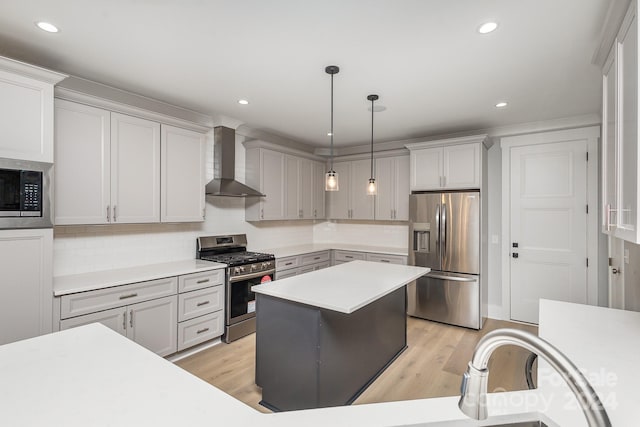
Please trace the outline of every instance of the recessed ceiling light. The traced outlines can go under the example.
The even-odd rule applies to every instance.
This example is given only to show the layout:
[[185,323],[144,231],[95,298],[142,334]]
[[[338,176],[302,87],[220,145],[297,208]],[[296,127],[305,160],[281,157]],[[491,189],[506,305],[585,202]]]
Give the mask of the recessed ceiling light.
[[56,33],[60,30],[54,25],[50,23],[41,21],[40,22],[36,22],[36,26],[42,30],[48,32],[52,33]]
[[245,99],[242,99],[238,100],[238,103],[242,105],[248,105],[249,103],[249,101]]
[[493,22],[488,22],[483,24],[478,28],[478,32],[482,34],[486,34],[492,32],[497,29],[498,25],[497,23]]
[[509,103],[502,101],[504,102],[499,102],[494,106],[497,108],[505,108],[508,104]]

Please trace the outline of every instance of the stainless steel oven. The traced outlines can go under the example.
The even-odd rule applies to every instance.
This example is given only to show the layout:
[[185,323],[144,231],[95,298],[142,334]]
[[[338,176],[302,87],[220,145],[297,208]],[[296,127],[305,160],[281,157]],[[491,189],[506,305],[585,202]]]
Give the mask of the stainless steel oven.
[[0,158],[0,229],[27,228],[52,228],[51,207],[51,184],[52,164],[46,163]]
[[256,331],[255,309],[255,295],[251,290],[252,286],[274,280],[275,272],[275,258],[273,254],[250,252],[246,250],[246,235],[202,236],[197,239],[197,258],[205,260],[227,264],[226,273],[225,296],[225,332],[222,339],[228,343]]

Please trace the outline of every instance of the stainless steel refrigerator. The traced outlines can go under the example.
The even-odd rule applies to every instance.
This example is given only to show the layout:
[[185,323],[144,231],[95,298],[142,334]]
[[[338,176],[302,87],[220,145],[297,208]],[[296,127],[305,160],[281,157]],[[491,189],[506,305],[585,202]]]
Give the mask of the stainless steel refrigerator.
[[480,212],[480,191],[415,193],[410,196],[409,255],[409,264],[431,268],[431,272],[407,286],[408,306],[408,314],[417,317],[477,329],[482,328],[480,284],[480,247],[481,235]]

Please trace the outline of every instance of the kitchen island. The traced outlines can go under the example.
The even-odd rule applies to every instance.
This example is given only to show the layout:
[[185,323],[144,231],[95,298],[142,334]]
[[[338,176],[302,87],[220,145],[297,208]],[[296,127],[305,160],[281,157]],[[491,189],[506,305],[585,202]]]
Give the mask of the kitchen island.
[[428,268],[361,261],[355,261],[329,268],[253,287],[253,292],[257,293],[256,370],[256,384],[262,388],[261,404],[275,411],[304,409],[351,404],[366,388],[406,347],[406,308],[405,285],[428,272]]

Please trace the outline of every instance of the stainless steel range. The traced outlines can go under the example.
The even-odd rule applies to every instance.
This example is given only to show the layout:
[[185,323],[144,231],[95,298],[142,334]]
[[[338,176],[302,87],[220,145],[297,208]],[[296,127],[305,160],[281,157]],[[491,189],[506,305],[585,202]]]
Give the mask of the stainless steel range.
[[274,280],[275,270],[275,255],[246,251],[247,240],[244,234],[239,235],[209,236],[197,238],[197,250],[196,257],[199,259],[227,264],[226,273],[225,306],[225,332],[222,339],[228,343],[256,331],[255,306],[255,295],[251,290],[252,286]]

